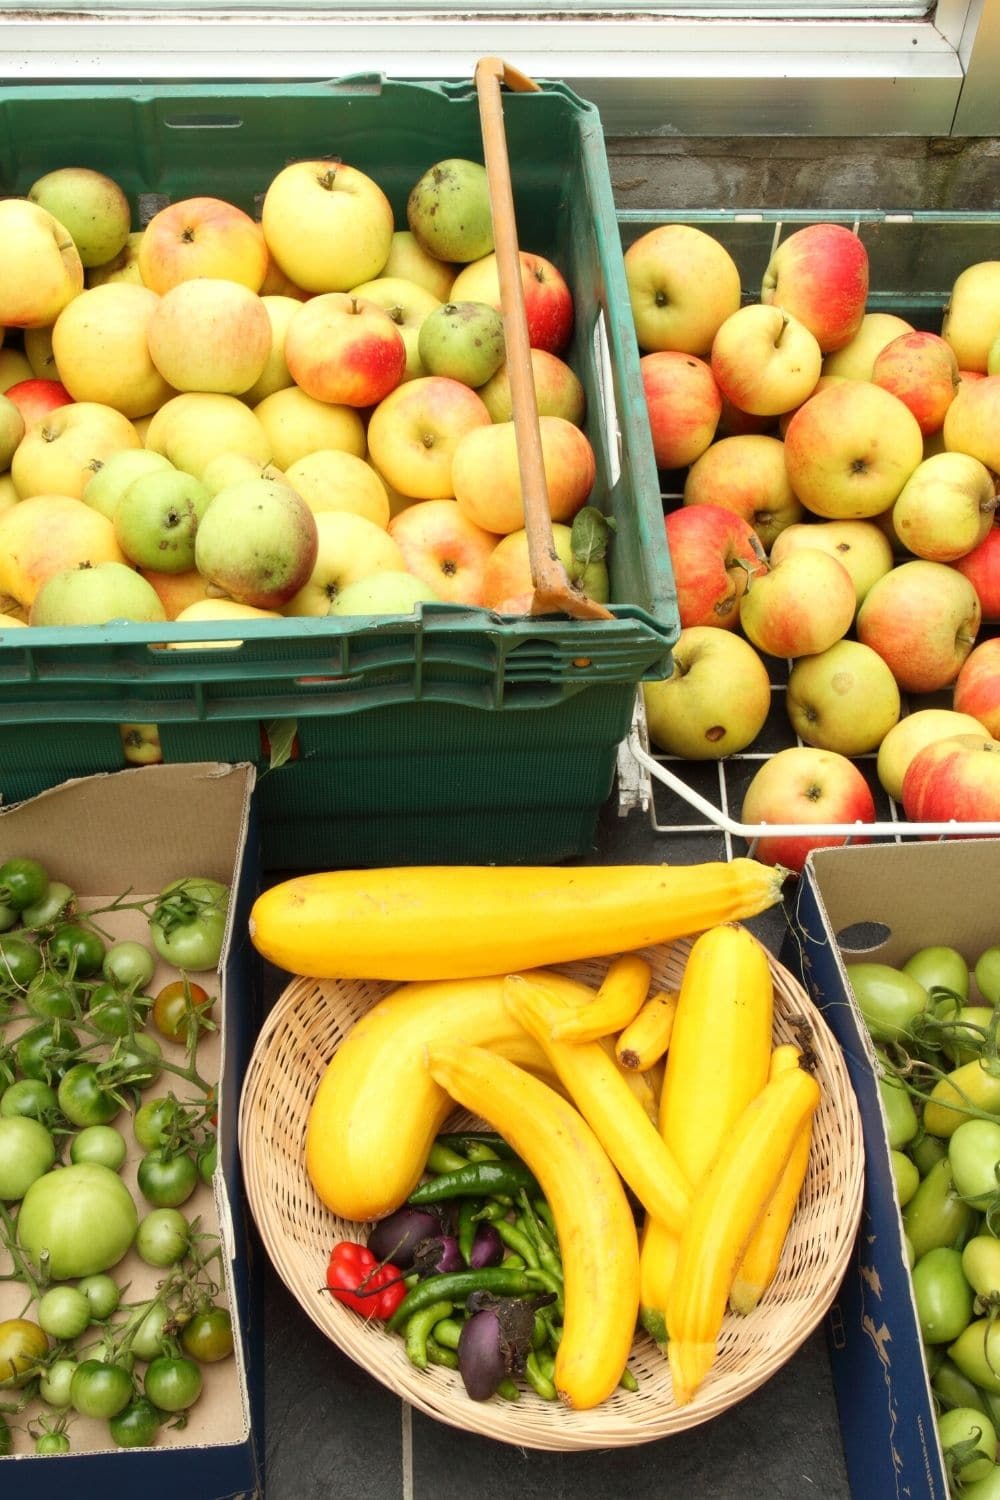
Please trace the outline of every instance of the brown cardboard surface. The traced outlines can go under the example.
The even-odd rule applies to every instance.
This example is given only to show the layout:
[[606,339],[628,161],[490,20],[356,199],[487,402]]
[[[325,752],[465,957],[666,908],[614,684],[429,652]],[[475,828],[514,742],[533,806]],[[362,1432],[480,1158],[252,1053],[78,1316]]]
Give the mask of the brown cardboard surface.
[[[94,911],[130,891],[129,900],[142,901],[173,879],[197,873],[233,884],[245,838],[252,773],[248,768],[198,764],[144,768],[71,782],[0,814],[0,862],[16,854],[40,858],[53,878],[63,880],[77,891],[81,910]],[[201,1183],[180,1210],[206,1232],[223,1238],[223,1268],[213,1267],[216,1278],[227,1283],[216,1300],[229,1307],[234,1320],[235,1357],[203,1368],[204,1388],[184,1427],[161,1427],[156,1447],[244,1443],[249,1433],[249,1400],[237,1310],[230,1293],[229,1265],[235,1252],[224,1183],[219,1172],[211,1188]],[[217,1082],[224,1064],[223,1025],[227,998],[223,981],[226,947],[219,971],[189,976],[216,998],[212,1013],[217,1030],[202,1033],[195,1066],[206,1083]],[[133,1250],[110,1273],[124,1290],[122,1302],[135,1303],[152,1296],[166,1272],[147,1266]],[[150,945],[147,919],[140,910],[118,910],[96,919],[109,942],[131,937]],[[74,1453],[114,1451],[105,1422],[73,1416],[70,1434]],[[136,1187],[136,1171],[142,1152],[135,1142],[127,1110],[113,1121],[131,1147],[121,1174],[133,1192],[140,1218],[151,1208]],[[196,1085],[166,1070],[140,1097],[141,1104],[172,1092],[182,1103],[199,1097]],[[25,1288],[16,1282],[0,1282],[0,1317],[33,1316]],[[38,1402],[10,1421],[15,1433],[15,1455],[31,1453],[23,1424],[46,1409]],[[149,1034],[159,1042],[165,1061],[184,1066],[185,1049],[160,1037],[150,1023]],[[147,993],[153,995],[179,973],[159,959]],[[9,1041],[33,1021],[9,1021],[5,1027]],[[80,1338],[79,1346],[94,1342],[94,1328]]]
[[[921,947],[940,943],[959,949],[972,966],[982,951],[1000,940],[1000,839],[957,839],[823,850],[810,855],[818,892],[843,961],[878,961],[898,966]],[[973,983],[972,1000],[979,998]]]

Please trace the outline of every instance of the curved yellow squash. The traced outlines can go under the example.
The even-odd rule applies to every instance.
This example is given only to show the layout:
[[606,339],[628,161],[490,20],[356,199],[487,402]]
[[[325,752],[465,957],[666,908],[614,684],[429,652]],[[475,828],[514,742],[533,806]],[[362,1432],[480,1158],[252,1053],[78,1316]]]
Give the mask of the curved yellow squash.
[[618,1385],[632,1345],[638,1305],[638,1244],[634,1222],[621,1181],[599,1141],[578,1110],[545,1084],[487,1049],[444,1043],[429,1047],[427,1064],[433,1079],[459,1103],[482,1116],[506,1138],[535,1174],[554,1215],[564,1272],[565,1316],[555,1367],[555,1385],[562,1399],[575,1409],[590,1409],[606,1399]]

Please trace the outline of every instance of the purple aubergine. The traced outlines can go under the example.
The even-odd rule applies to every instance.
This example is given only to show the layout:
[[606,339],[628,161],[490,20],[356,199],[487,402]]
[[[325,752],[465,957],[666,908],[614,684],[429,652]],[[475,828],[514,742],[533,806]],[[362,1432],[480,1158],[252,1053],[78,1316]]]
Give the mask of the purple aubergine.
[[470,1268],[479,1269],[490,1267],[500,1264],[504,1255],[504,1246],[499,1234],[494,1225],[487,1221],[483,1221],[477,1227],[471,1250],[469,1262]]
[[421,1242],[441,1234],[442,1226],[440,1217],[432,1211],[411,1207],[404,1207],[376,1223],[367,1237],[367,1247],[379,1262],[388,1262],[405,1271],[412,1266],[415,1253]]
[[466,1269],[457,1240],[454,1236],[439,1233],[421,1241],[415,1248],[412,1257],[412,1267],[422,1276],[450,1273]]
[[490,1307],[473,1314],[463,1325],[457,1348],[459,1371],[466,1390],[472,1400],[484,1401],[492,1397],[507,1374],[507,1361],[502,1343],[500,1321],[496,1311]]

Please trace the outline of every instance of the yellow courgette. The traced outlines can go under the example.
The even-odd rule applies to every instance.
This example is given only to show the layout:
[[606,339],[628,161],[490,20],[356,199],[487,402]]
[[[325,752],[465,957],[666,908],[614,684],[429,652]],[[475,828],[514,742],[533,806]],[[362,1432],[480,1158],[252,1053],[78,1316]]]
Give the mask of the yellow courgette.
[[668,1049],[677,1007],[678,997],[676,992],[664,991],[653,995],[645,1002],[633,1020],[621,1032],[616,1043],[616,1054],[623,1067],[641,1073],[646,1072],[665,1055]]
[[625,1367],[633,1339],[638,1302],[638,1244],[633,1218],[621,1181],[596,1136],[576,1109],[543,1083],[485,1048],[439,1043],[427,1048],[427,1066],[433,1081],[461,1105],[484,1118],[506,1138],[536,1176],[554,1216],[565,1277],[565,1317],[553,1375],[560,1397],[577,1410],[593,1408],[614,1391]]
[[690,1214],[681,1234],[677,1262],[667,1305],[668,1352],[675,1401],[680,1405],[689,1403],[711,1367],[733,1279],[756,1226],[777,1186],[800,1130],[819,1104],[820,1092],[816,1078],[797,1067],[771,1078],[738,1118],[707,1176],[694,1192]]
[[785,872],[746,858],[683,866],[437,866],[335,871],[301,875],[273,886],[258,897],[250,917],[250,935],[259,952],[280,968],[305,976],[408,980],[478,977],[640,949],[700,931],[721,921],[742,919],[766,910],[779,900]]
[[686,1218],[690,1203],[690,1189],[655,1125],[638,1102],[614,1060],[599,1042],[567,1043],[551,1039],[552,1020],[560,1014],[560,1007],[546,997],[545,982],[528,974],[508,976],[505,982],[505,1000],[515,1020],[538,1042],[569,1095],[598,1138],[611,1160],[648,1212],[678,1233]]
[[767,951],[747,928],[734,924],[720,924],[701,934],[693,943],[684,970],[667,1058],[660,1114],[660,1131],[685,1177],[694,1187],[702,1180],[741,1112],[767,1082],[772,1044],[773,987]]
[[650,963],[638,954],[625,953],[613,958],[598,991],[590,1004],[553,1023],[552,1034],[554,1041],[581,1042],[599,1040],[619,1031],[633,1020],[647,995],[651,974]]

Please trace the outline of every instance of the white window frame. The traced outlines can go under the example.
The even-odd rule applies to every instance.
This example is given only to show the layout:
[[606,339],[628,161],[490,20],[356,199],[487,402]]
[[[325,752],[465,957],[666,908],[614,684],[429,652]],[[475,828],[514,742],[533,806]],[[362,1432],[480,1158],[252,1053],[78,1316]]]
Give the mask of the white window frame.
[[402,0],[396,9],[366,8],[357,0],[293,9],[208,7],[185,0],[176,8],[102,8],[97,0],[75,0],[76,10],[0,9],[0,75],[8,86],[41,81],[325,80],[365,74],[414,79],[470,79],[478,57],[495,54],[537,79],[559,79],[598,105],[607,136],[855,136],[906,135],[939,137],[1000,135],[1000,0],[940,0],[927,18],[864,17],[837,19],[749,19],[671,12],[668,5],[627,11],[523,11],[503,0],[475,0],[480,9],[445,8],[431,0]]

